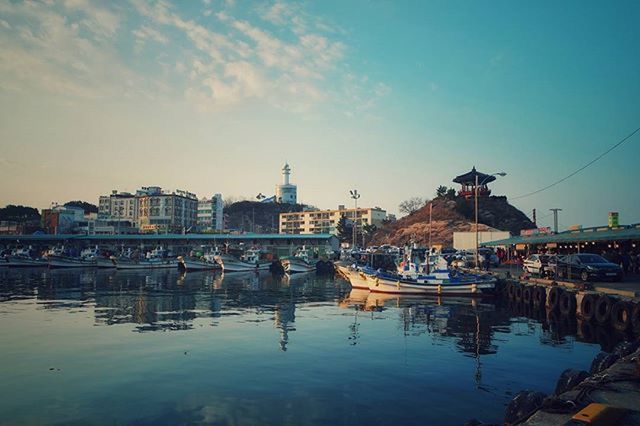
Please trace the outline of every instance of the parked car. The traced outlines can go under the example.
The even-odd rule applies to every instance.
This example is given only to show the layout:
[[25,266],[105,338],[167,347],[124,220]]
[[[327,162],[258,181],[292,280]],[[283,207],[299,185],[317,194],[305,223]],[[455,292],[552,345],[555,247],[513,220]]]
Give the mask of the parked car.
[[546,270],[558,279],[573,278],[578,278],[584,281],[593,280],[601,281],[606,280],[621,281],[623,277],[623,272],[620,266],[612,263],[599,255],[595,254],[581,253],[583,254],[575,254],[559,257],[553,260],[549,260]]
[[[451,263],[455,266],[470,267],[474,267],[476,262],[475,249],[470,249],[457,252],[454,256],[454,261]],[[492,249],[486,248],[479,248],[478,253],[486,258],[489,257],[490,266],[496,267],[500,265],[500,261],[498,257]]]
[[530,274],[545,275],[546,269],[549,263],[550,256],[543,254],[533,254],[523,261],[523,269]]

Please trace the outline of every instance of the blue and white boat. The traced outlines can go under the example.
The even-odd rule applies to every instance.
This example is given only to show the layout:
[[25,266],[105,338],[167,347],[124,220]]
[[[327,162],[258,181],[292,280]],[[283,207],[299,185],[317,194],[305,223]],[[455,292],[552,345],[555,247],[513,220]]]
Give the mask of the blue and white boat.
[[[445,258],[439,257],[435,265],[424,264],[418,265],[410,260],[404,261],[399,264],[396,272],[378,270],[373,273],[364,272],[370,291],[375,292],[399,294],[447,295],[458,295],[479,296],[492,294],[495,288],[496,280],[490,276],[477,274],[463,273],[449,269]],[[407,259],[411,259],[410,252]]]

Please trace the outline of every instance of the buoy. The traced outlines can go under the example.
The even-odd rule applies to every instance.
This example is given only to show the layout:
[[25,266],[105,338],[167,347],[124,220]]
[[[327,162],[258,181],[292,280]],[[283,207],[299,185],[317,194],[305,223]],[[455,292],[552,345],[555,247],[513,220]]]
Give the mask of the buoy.
[[612,299],[605,295],[600,295],[596,301],[595,310],[595,317],[596,321],[600,324],[605,324],[609,322],[612,305]]
[[627,302],[622,301],[618,301],[612,306],[610,315],[610,319],[613,327],[617,330],[622,332],[626,332],[630,328],[631,324],[631,308]]

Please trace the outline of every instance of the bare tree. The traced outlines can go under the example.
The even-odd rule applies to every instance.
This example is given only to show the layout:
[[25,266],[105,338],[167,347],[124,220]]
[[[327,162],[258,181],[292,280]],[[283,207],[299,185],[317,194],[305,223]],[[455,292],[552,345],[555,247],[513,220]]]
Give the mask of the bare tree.
[[413,197],[404,201],[399,204],[399,211],[402,213],[411,214],[415,212],[421,208],[426,204],[426,200],[420,197]]

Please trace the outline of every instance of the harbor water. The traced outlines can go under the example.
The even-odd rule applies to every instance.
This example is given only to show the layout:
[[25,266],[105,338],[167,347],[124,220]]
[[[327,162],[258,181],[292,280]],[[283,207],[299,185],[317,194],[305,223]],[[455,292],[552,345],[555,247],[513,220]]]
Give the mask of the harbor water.
[[473,417],[486,422],[502,422],[505,406],[522,388],[550,393],[564,368],[588,369],[595,354],[615,343],[613,332],[593,330],[585,334],[575,319],[547,318],[545,314],[528,312],[499,300],[401,298],[351,290],[346,280],[312,274],[277,277],[270,274],[203,272],[182,274],[173,270],[150,271],[14,269],[0,268],[0,424],[133,424],[308,425],[460,424]]

